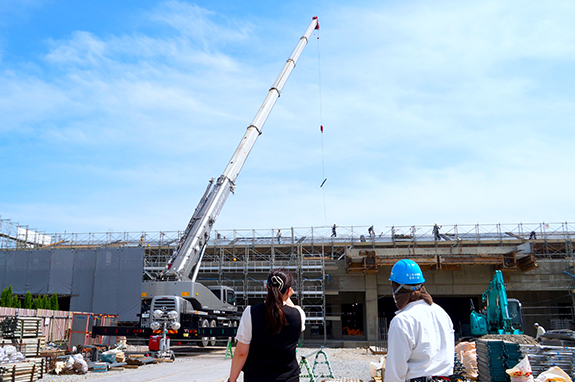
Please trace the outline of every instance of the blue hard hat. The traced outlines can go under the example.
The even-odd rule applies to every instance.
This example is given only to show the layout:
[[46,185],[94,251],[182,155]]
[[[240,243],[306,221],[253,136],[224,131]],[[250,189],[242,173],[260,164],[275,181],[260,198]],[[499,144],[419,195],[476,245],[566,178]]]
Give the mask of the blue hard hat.
[[390,281],[393,281],[399,284],[421,284],[425,282],[421,269],[417,263],[411,260],[407,259],[402,259],[395,264],[391,270]]

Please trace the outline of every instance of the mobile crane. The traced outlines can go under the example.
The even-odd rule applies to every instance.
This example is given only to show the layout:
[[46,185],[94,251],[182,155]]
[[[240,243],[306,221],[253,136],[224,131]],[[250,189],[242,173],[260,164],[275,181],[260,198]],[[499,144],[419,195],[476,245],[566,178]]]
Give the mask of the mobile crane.
[[283,87],[314,30],[319,29],[318,17],[314,17],[280,73],[242,139],[223,173],[217,180],[211,179],[192,216],[182,236],[176,249],[165,267],[156,280],[144,281],[141,288],[142,306],[140,317],[140,327],[129,330],[105,330],[103,326],[97,329],[98,334],[115,335],[133,335],[146,336],[167,331],[170,337],[180,342],[195,341],[201,346],[215,345],[216,337],[226,338],[234,335],[238,320],[234,289],[224,286],[215,286],[208,288],[197,281],[198,270],[213,227],[230,193],[234,192],[236,179],[257,139],[262,132],[262,128],[281,93]]
[[482,303],[483,307],[482,312],[477,312],[473,309],[470,315],[470,320],[471,334],[474,336],[480,336],[488,334],[522,334],[523,318],[521,303],[516,299],[508,299],[501,270],[496,270],[494,277],[487,289],[482,296]]

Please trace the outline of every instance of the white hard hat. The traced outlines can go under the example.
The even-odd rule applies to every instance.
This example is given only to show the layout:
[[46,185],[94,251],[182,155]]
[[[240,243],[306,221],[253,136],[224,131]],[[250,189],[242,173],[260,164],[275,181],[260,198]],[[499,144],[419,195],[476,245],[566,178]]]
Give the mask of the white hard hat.
[[534,324],[535,328],[536,327],[540,325],[537,323]]

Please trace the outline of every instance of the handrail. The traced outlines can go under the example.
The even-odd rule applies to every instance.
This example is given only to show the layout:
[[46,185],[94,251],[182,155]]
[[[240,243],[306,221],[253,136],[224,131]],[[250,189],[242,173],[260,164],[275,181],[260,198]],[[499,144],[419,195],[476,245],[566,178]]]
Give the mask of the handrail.
[[[265,229],[248,229],[214,230],[207,245],[216,247],[223,246],[249,247],[256,245],[272,245],[280,248],[284,246],[318,244],[346,244],[353,245],[357,243],[368,242],[376,243],[434,241],[433,225],[407,226],[388,226],[381,230],[375,228],[375,235],[369,237],[367,226],[337,226],[337,237],[332,237],[332,226],[281,228],[282,232],[292,232],[292,234],[283,236],[279,244],[275,234],[279,228]],[[127,232],[55,233],[42,233],[34,231],[43,239],[37,242],[18,239],[18,227],[21,234],[33,231],[9,220],[0,218],[0,250],[72,248],[121,247],[152,247],[175,248],[183,232],[179,231]],[[571,222],[558,223],[481,224],[465,225],[443,225],[440,230],[440,241],[508,241],[520,243],[529,240],[564,240],[570,242],[575,235],[575,223]]]

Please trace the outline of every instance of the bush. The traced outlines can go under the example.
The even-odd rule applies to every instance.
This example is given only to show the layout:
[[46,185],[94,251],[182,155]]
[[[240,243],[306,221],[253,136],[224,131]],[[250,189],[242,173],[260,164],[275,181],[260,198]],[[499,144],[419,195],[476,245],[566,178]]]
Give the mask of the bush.
[[24,299],[22,305],[23,308],[26,309],[31,309],[32,307],[32,296],[30,292],[29,291],[25,293]]
[[12,286],[10,285],[9,287],[4,289],[0,295],[0,306],[5,307],[12,307],[14,296],[13,298]]
[[50,302],[49,306],[50,305],[49,309],[55,310],[59,310],[59,307],[57,295],[55,293],[50,297],[49,304]]
[[0,306],[4,307],[8,307],[30,309],[44,309],[59,310],[58,296],[54,293],[49,299],[46,295],[40,295],[35,298],[34,299],[28,290],[22,300],[17,296],[13,294],[12,286],[9,287],[4,289],[0,295]]

